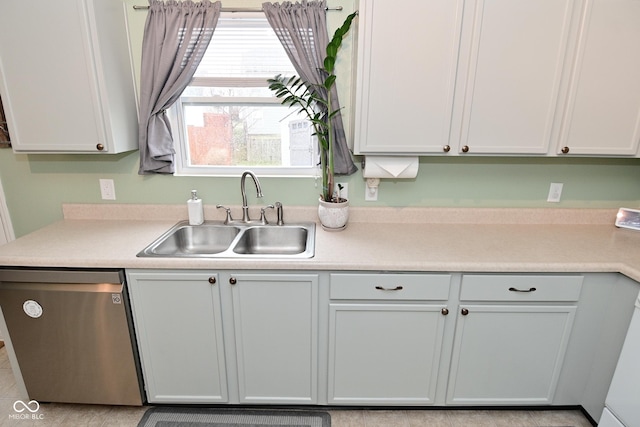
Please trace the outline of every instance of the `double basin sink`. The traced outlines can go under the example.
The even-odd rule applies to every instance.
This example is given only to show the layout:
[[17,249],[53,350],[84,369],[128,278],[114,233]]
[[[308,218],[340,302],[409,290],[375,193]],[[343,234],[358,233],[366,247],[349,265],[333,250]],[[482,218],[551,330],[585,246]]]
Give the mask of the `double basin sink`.
[[187,221],[181,221],[161,236],[139,253],[137,257],[196,258],[310,258],[314,256],[315,248],[315,226],[314,222],[280,225],[258,224],[224,224],[220,222],[207,221],[201,225],[189,225]]

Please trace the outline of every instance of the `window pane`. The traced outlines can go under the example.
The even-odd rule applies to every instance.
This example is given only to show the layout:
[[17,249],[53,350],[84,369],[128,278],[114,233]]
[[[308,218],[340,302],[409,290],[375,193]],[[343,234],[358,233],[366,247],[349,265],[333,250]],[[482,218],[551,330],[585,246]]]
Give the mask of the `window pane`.
[[184,105],[184,121],[189,143],[189,165],[194,166],[259,166],[312,167],[316,165],[317,151],[309,122],[302,117],[297,116],[291,109],[275,104],[214,104],[210,105]]
[[299,116],[294,109],[282,106],[268,86],[267,79],[279,74],[286,75],[296,74],[293,66],[280,42],[263,14],[244,13],[222,14],[210,44],[189,87],[185,90],[176,106],[177,118],[183,122],[179,125],[182,148],[178,150],[178,173],[199,174],[233,173],[234,168],[263,168],[275,171],[282,170],[284,174],[309,175],[316,173],[318,154],[316,139],[312,135],[312,128],[304,116]]
[[273,99],[273,92],[266,87],[214,87],[188,86],[182,94],[183,97],[200,97],[204,98],[211,97],[227,97],[232,98],[236,97],[247,98],[251,97],[254,98],[268,98]]
[[209,46],[196,72],[195,77],[258,77],[269,78],[279,74],[295,74],[295,70],[279,40],[265,18],[263,14],[249,18],[227,17],[221,16]]

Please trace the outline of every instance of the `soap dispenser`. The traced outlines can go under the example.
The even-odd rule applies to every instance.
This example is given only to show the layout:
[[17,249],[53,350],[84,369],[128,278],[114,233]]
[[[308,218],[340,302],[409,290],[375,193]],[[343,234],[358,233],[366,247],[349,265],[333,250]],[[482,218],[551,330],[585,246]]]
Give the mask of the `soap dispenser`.
[[192,225],[201,225],[204,221],[204,217],[202,199],[197,198],[197,191],[192,189],[191,194],[191,198],[187,201],[189,224]]

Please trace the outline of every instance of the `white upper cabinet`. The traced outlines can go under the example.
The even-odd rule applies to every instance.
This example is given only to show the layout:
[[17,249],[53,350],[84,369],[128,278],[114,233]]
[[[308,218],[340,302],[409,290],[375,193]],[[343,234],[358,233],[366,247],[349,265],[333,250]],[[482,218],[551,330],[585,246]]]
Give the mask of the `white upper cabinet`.
[[640,133],[640,0],[586,0],[583,11],[578,46],[565,117],[557,152],[567,154],[602,155],[620,156],[636,154]]
[[400,5],[393,2],[361,0],[355,145],[355,154],[548,155],[632,156],[637,154],[640,129],[640,0],[411,0]]
[[443,146],[448,145],[451,123],[459,41],[462,21],[462,0],[424,0],[404,2],[361,0],[359,9],[360,17],[358,60],[358,84],[356,101],[355,153],[416,153],[443,152]]
[[115,153],[137,149],[137,110],[133,77],[128,46],[123,2],[114,0],[70,0],[61,2],[36,0],[32,1],[0,1],[0,25],[3,35],[0,39],[0,89],[12,138],[14,152],[71,153]]
[[366,154],[384,153],[413,154],[449,153],[546,154],[552,138],[574,8],[574,0],[476,0],[456,1],[438,0],[405,2],[401,7],[394,3],[362,0],[357,99],[356,152]]
[[552,132],[558,104],[564,62],[571,26],[571,20],[574,0],[479,0],[467,3],[469,10],[465,12],[465,33],[471,33],[471,49],[461,48],[461,64],[468,64],[468,76],[459,80],[460,92],[464,92],[464,99],[456,98],[464,103],[459,142],[458,147],[460,153],[531,154],[546,154],[552,137]]

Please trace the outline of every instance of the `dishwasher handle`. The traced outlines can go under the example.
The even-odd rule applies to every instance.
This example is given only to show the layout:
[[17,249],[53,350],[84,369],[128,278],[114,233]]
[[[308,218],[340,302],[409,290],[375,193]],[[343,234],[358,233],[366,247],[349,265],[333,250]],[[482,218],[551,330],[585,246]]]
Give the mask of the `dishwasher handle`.
[[12,268],[10,269],[0,269],[0,282],[36,283],[47,284],[124,284],[125,279],[124,270],[120,269],[97,269],[93,270],[75,269],[42,269],[30,268],[20,269]]

